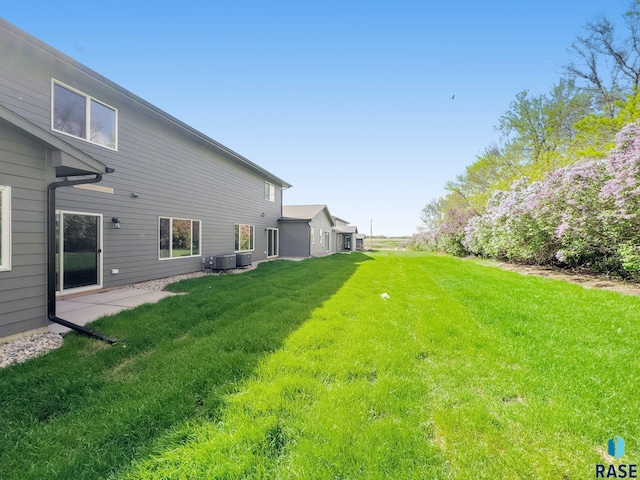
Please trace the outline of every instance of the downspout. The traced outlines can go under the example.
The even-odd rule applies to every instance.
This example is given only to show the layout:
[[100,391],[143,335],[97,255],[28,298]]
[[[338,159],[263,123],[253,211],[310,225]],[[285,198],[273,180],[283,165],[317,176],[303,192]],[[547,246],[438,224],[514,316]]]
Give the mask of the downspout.
[[[49,321],[62,325],[84,335],[101,340],[110,344],[116,343],[116,340],[99,333],[93,331],[85,327],[60,318],[56,314],[56,266],[55,261],[56,239],[55,231],[56,229],[56,201],[55,197],[56,189],[60,187],[101,182],[102,174],[96,174],[95,178],[74,180],[66,180],[52,183],[48,185],[47,196],[47,270],[47,300],[48,304],[47,309],[47,314]],[[107,173],[111,173],[115,170],[111,168],[107,168]]]

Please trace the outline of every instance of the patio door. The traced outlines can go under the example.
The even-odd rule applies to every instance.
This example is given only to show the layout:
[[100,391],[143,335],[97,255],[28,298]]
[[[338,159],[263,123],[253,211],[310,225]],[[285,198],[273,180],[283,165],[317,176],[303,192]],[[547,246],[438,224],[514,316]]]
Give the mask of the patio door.
[[268,243],[267,256],[270,257],[275,257],[279,255],[279,229],[269,228],[267,230],[268,239]]
[[102,288],[102,215],[90,213],[57,211],[56,218],[56,290],[60,293],[67,293]]

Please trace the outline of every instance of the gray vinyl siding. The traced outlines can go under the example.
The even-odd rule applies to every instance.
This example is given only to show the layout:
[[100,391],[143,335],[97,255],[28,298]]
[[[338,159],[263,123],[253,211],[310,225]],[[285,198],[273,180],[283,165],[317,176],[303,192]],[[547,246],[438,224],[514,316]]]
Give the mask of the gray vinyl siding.
[[12,254],[12,267],[10,271],[0,271],[0,338],[46,326],[46,279],[46,184],[53,180],[53,170],[45,160],[46,149],[37,142],[0,120],[0,186],[11,186]]
[[[20,33],[0,20],[0,44],[14,48],[15,54],[6,55],[0,63],[0,103],[108,166],[115,169],[115,173],[105,175],[98,185],[113,188],[114,194],[65,187],[57,189],[57,210],[103,214],[103,287],[107,288],[201,269],[201,257],[188,257],[164,260],[158,258],[158,228],[159,216],[200,220],[202,227],[202,255],[234,253],[234,223],[255,225],[255,245],[251,260],[266,259],[267,237],[265,229],[279,227],[277,220],[281,215],[282,192],[279,184],[258,169],[243,164],[223,148],[213,148],[210,142],[187,130],[168,115],[160,115],[156,110],[106,79],[37,41]],[[118,117],[118,145],[115,151],[51,130],[51,100],[52,78],[116,109]],[[275,203],[264,199],[264,181],[275,183]],[[117,217],[122,225],[118,230],[113,229],[111,217]],[[112,269],[119,269],[119,274],[111,274]]]
[[279,228],[280,240],[280,257],[309,257],[310,253],[310,229],[309,222],[304,221],[296,222],[286,221],[288,222],[280,222]]
[[[103,251],[104,286],[108,287],[198,270],[202,267],[200,257],[158,260],[158,217],[186,218],[201,221],[202,240],[201,255],[234,253],[234,225],[238,223],[254,225],[255,242],[252,260],[266,259],[267,239],[265,228],[276,228],[280,211],[281,191],[276,189],[276,203],[264,200],[264,178],[245,170],[220,156],[216,156],[201,146],[187,143],[168,128],[157,140],[164,148],[142,151],[138,154],[127,154],[124,161],[119,158],[104,162],[117,170],[113,174],[105,175],[100,185],[115,189],[113,194],[70,188],[59,189],[57,207],[62,210],[75,210],[82,204],[82,211],[104,214]],[[119,230],[112,229],[111,217],[117,217],[122,225]],[[136,158],[136,162],[129,165],[124,164],[128,158]],[[111,275],[112,269],[119,269],[118,275]],[[141,125],[140,136],[145,134]],[[132,197],[132,192],[138,194],[137,198]]]
[[335,248],[331,244],[331,238],[330,241],[330,250],[325,250],[323,238],[320,238],[320,230],[322,229],[324,237],[324,232],[330,232],[333,225],[331,218],[327,214],[326,210],[322,210],[313,218],[310,224],[313,229],[315,238],[314,243],[310,245],[310,252],[311,256],[324,256],[335,252]]

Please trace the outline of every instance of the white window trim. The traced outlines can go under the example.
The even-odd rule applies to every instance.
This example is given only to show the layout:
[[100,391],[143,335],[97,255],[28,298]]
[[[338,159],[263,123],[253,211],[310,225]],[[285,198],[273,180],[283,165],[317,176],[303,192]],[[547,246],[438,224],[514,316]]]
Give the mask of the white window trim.
[[265,182],[265,200],[272,202],[275,202],[275,185],[269,182]]
[[11,208],[11,187],[7,186],[0,186],[0,194],[2,197],[2,210],[1,214],[2,222],[1,230],[2,240],[1,238],[2,248],[1,256],[0,271],[10,271],[12,267],[11,263],[12,257],[12,236],[11,229],[12,225]]
[[64,252],[65,248],[65,237],[62,227],[64,223],[64,216],[69,214],[73,215],[92,216],[97,218],[98,232],[98,238],[97,247],[100,253],[98,256],[98,283],[84,287],[64,288],[63,285],[64,263],[64,255],[60,255],[58,264],[59,270],[57,274],[59,281],[59,287],[56,291],[57,296],[70,292],[79,293],[103,288],[104,273],[103,268],[103,255],[101,254],[104,250],[103,239],[104,235],[103,222],[103,214],[90,212],[78,211],[56,210],[56,215],[59,219],[59,225],[61,229],[59,238],[56,243],[60,252]]
[[[268,236],[272,236],[275,231],[275,237],[276,235],[278,241],[274,242],[276,254],[274,255],[268,255],[268,251],[267,253],[267,258],[275,258],[279,256],[279,229],[277,228],[267,228],[267,234]],[[269,238],[267,239],[267,243],[268,245]],[[268,246],[267,249],[268,250]]]
[[315,228],[311,226],[310,235],[311,238],[310,243],[313,245],[315,242]]
[[[89,95],[53,78],[52,77],[51,96],[51,129],[57,133],[73,138],[81,140],[94,145],[114,151],[118,151],[118,109],[107,104]],[[57,85],[86,98],[85,110],[86,108],[85,117],[86,124],[85,127],[85,134],[87,138],[76,136],[54,128],[55,120],[54,116],[55,104],[55,97],[54,93],[55,89],[55,85]],[[90,109],[91,101],[94,101],[114,111],[115,113],[115,147],[111,147],[103,144],[91,141],[90,137],[91,131],[90,124],[91,120]]]
[[[182,259],[185,258],[202,257],[202,229],[203,225],[201,220],[197,219],[162,216],[159,216],[157,225],[158,239],[157,247],[158,249],[158,260],[162,261]],[[173,257],[173,220],[183,220],[191,222],[191,246],[192,254],[183,256]],[[161,257],[161,245],[160,230],[161,220],[170,220],[170,227],[169,256],[167,257]],[[193,255],[193,222],[199,222],[199,230],[198,234],[199,244],[199,253]]]
[[[250,224],[245,224],[235,223],[234,226],[234,253],[251,252],[255,251],[255,226]],[[235,229],[239,227],[238,234],[240,234],[241,230],[240,226],[246,226],[250,227],[250,232],[251,238],[249,243],[251,248],[247,250],[235,250]],[[242,243],[241,238],[238,238],[239,247]]]

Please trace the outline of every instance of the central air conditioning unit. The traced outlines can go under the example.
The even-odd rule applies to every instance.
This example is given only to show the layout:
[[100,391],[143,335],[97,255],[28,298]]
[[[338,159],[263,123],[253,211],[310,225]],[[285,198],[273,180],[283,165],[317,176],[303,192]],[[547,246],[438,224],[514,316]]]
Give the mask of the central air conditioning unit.
[[214,270],[223,271],[232,269],[236,268],[236,254],[226,254],[224,255],[218,255],[214,257]]
[[242,252],[244,253],[240,253],[236,254],[236,267],[241,268],[247,267],[251,265],[252,261],[251,256],[251,252]]

